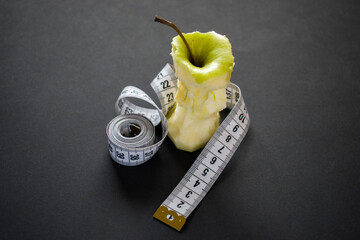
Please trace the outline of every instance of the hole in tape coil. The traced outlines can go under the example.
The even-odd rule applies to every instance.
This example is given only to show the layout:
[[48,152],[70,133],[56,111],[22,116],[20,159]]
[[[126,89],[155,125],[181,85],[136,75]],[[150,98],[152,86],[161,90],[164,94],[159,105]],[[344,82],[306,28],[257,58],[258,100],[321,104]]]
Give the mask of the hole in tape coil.
[[121,126],[120,127],[120,134],[124,137],[128,138],[132,138],[135,137],[141,133],[142,127],[135,123],[130,123],[129,125],[125,124]]

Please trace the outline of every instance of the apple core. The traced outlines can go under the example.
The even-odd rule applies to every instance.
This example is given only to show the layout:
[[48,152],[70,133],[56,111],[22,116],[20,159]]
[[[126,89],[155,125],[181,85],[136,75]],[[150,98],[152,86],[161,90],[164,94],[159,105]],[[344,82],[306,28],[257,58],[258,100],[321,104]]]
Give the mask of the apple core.
[[178,79],[178,89],[175,98],[175,106],[167,116],[169,127],[169,137],[179,149],[191,152],[199,149],[205,146],[217,129],[220,123],[220,117],[219,112],[226,107],[226,93],[225,88],[229,84],[234,64],[234,59],[230,42],[227,37],[212,31],[205,33],[196,32],[183,34],[190,48],[193,55],[194,64],[192,63],[189,52],[184,41],[178,36],[174,37],[172,41],[172,56],[176,75]]

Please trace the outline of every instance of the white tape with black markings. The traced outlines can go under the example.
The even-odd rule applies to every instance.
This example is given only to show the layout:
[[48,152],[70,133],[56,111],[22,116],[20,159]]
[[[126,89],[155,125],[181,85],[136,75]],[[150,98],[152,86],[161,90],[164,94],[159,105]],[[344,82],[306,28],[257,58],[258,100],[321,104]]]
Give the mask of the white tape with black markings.
[[[227,107],[231,110],[183,178],[168,197],[155,212],[154,217],[174,228],[180,231],[185,223],[186,219],[201,201],[217,179],[233,155],[245,136],[250,126],[250,119],[239,87],[232,83],[226,88],[227,100]],[[142,115],[150,120],[156,126],[160,121],[162,125],[162,136],[160,141],[138,148],[130,148],[113,141],[109,136],[111,131],[121,131],[118,129],[109,129],[110,122],[107,128],[110,154],[115,161],[124,165],[138,165],[150,159],[157,151],[165,138],[168,131],[167,122],[165,116],[174,104],[174,99],[177,88],[177,79],[171,65],[167,64],[152,82],[151,85],[160,100],[162,112],[156,105],[144,92],[137,88],[133,87],[126,87],[120,95],[116,103],[116,112],[120,114],[119,118],[125,114],[135,114]],[[132,97],[141,99],[149,103],[155,107],[155,110],[148,109],[139,107],[131,103],[128,99]],[[140,156],[134,161],[134,156]],[[140,124],[133,123],[141,128]],[[119,156],[124,156],[124,158],[117,157]]]
[[[106,129],[108,140],[108,147],[110,155],[114,161],[120,164],[130,166],[136,166],[146,162],[155,155],[167,135],[168,129],[167,119],[163,113],[146,93],[136,87],[128,86],[124,88],[115,104],[116,111],[119,115],[110,121]],[[151,109],[140,107],[130,102],[129,98],[133,98],[142,100],[152,105],[156,109]],[[155,136],[155,126],[159,124],[161,122],[162,134],[161,138],[158,142],[154,142]],[[137,133],[132,133],[131,126],[132,127],[139,130]],[[148,136],[151,131],[150,137]]]

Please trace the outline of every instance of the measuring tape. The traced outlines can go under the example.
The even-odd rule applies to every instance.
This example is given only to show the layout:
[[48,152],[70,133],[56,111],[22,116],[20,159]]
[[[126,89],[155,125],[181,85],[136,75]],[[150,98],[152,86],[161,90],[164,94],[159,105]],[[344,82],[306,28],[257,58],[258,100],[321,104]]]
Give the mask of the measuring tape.
[[[136,166],[144,163],[153,157],[160,147],[167,135],[168,131],[168,124],[165,116],[172,106],[165,103],[165,98],[169,99],[167,91],[162,99],[154,86],[162,85],[171,91],[173,97],[177,89],[176,83],[177,79],[171,66],[167,64],[156,77],[152,83],[152,85],[160,100],[162,108],[162,111],[158,107],[148,95],[139,88],[132,86],[128,86],[123,89],[115,104],[115,110],[118,116],[111,120],[107,126],[106,130],[108,141],[108,149],[111,156],[114,161],[122,165],[131,166]],[[152,131],[155,138],[155,127],[161,122],[162,131],[162,135],[160,140],[156,142],[152,139],[148,139],[147,135],[152,135]],[[138,106],[134,104],[128,99],[132,98],[141,100],[151,105],[156,109],[151,109]],[[150,121],[153,124],[145,124]],[[156,85],[153,84],[156,80]]]
[[[135,166],[143,163],[149,160],[157,151],[167,135],[168,129],[167,121],[165,115],[170,111],[174,104],[174,97],[177,90],[177,79],[171,65],[167,64],[150,84],[156,93],[160,101],[162,110],[160,110],[147,94],[135,87],[125,87],[114,106],[119,116],[110,121],[106,129],[108,140],[110,154],[114,161],[124,165]],[[180,231],[186,221],[186,219],[202,200],[215,182],[233,155],[245,136],[250,126],[250,119],[240,89],[237,85],[231,83],[226,87],[227,101],[227,108],[232,109],[220,125],[215,133],[201,152],[186,174],[172,192],[156,211],[153,217]],[[158,142],[154,143],[149,136],[145,137],[145,132],[151,132],[147,135],[152,135],[153,128],[161,122],[162,130],[162,137]],[[130,102],[129,98],[135,98],[140,99],[151,104],[156,109],[151,109],[140,107]],[[145,124],[145,122],[151,122],[153,126],[151,127]],[[133,140],[126,142],[131,138]]]

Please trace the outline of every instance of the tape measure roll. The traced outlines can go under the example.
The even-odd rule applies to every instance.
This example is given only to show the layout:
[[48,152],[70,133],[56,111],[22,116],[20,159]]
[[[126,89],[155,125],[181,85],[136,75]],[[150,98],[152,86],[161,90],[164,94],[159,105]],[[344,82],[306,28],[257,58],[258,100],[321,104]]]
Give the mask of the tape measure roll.
[[[158,150],[167,135],[168,130],[168,126],[166,118],[162,111],[157,106],[147,94],[140,89],[132,86],[127,86],[122,91],[115,105],[115,110],[119,115],[110,121],[106,128],[106,132],[108,140],[108,149],[111,156],[114,161],[122,165],[131,166],[136,166],[144,163],[153,157]],[[154,109],[144,108],[134,104],[129,100],[131,98],[143,100],[156,108]],[[161,122],[162,134],[161,138],[158,142],[154,142],[155,138],[155,131],[154,126],[158,125]]]
[[[228,163],[245,136],[250,126],[250,119],[240,88],[231,82],[226,89],[227,99],[227,107],[231,110],[190,168],[175,188],[156,211],[153,217],[180,231],[185,223],[187,218],[205,196]],[[109,151],[113,159],[123,165],[138,165],[150,159],[156,152],[165,138],[168,131],[168,126],[165,116],[169,110],[173,107],[175,94],[177,90],[177,79],[171,65],[167,64],[150,84],[156,93],[161,103],[162,112],[156,105],[143,91],[134,87],[126,87],[120,95],[115,106],[117,114],[129,114],[134,113],[142,115],[150,120],[156,126],[160,121],[162,125],[162,137],[160,141],[149,146],[140,148],[129,148],[122,144],[115,144],[108,136],[109,146]],[[152,104],[156,109],[152,110],[139,107],[127,100],[128,97],[139,98]],[[133,164],[131,157],[134,153],[143,151],[143,157]],[[128,158],[126,160],[117,158],[119,153],[127,154]],[[146,151],[153,153],[146,158]],[[124,125],[130,125],[130,121]]]

